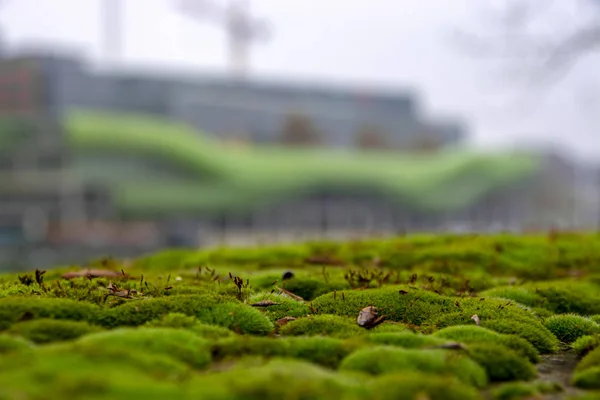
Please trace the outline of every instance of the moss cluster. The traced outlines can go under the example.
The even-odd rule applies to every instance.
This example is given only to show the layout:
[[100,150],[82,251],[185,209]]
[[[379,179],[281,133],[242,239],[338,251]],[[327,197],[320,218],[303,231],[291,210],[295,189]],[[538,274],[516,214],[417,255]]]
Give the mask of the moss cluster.
[[[0,275],[0,398],[46,399],[49,392],[55,398],[129,399],[133,398],[220,399],[338,398],[343,399],[517,399],[557,392],[561,387],[541,375],[554,365],[548,361],[572,352],[581,359],[574,371],[569,371],[571,383],[590,395],[599,390],[600,235],[553,233],[524,236],[422,235],[364,241],[320,242],[246,249],[168,250],[125,263],[115,259],[94,261],[93,267],[113,272],[107,277],[62,277],[74,267]],[[360,311],[373,305],[377,324],[361,326],[356,322]]]

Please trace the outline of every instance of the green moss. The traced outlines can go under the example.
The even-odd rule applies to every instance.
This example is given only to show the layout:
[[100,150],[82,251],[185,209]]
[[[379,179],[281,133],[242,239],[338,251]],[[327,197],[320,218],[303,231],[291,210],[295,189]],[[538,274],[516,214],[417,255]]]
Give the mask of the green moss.
[[587,335],[579,338],[572,343],[571,347],[575,352],[579,356],[584,356],[591,351],[600,346],[600,335]]
[[390,332],[394,333],[407,331],[407,326],[401,323],[390,321],[384,321],[384,322],[371,329],[371,332],[378,333]]
[[570,344],[582,336],[589,335],[596,333],[600,333],[600,326],[590,319],[588,318],[573,314],[563,314],[561,315],[555,315],[546,319],[544,323],[547,328],[562,342]]
[[592,320],[598,324],[600,324],[600,314],[596,314],[598,315],[593,315],[589,317]]
[[539,307],[531,307],[530,310],[536,317],[543,320],[555,314],[551,311],[545,308]]
[[6,334],[0,334],[0,355],[9,353],[14,352],[23,352],[32,350],[34,348],[34,344],[28,340],[21,337],[17,337]]
[[269,300],[275,303],[279,303],[276,305],[271,305],[267,307],[257,307],[257,309],[261,309],[268,318],[273,322],[274,322],[286,316],[300,318],[310,313],[310,309],[306,303],[295,300],[286,295],[267,292],[261,292],[250,297],[249,302],[251,305],[262,301]]
[[530,380],[536,376],[536,370],[532,364],[512,350],[499,344],[489,343],[474,343],[469,346],[469,354],[472,359],[485,368],[490,381],[496,382],[516,380]]
[[78,321],[88,321],[93,322],[97,317],[101,310],[99,307],[88,303],[69,299],[37,298],[11,297],[0,299],[0,331],[7,329],[14,323],[22,319],[32,319],[43,318],[62,319]]
[[156,319],[146,322],[145,326],[150,327],[158,327],[181,328],[188,329],[192,327],[197,323],[197,319],[193,316],[189,316],[183,313],[177,312],[173,312],[165,315],[160,318]]
[[580,372],[590,368],[596,367],[600,367],[600,347],[599,347],[589,352],[581,359],[576,368],[576,372]]
[[368,334],[365,338],[365,340],[380,345],[388,345],[406,348],[421,348],[441,345],[449,341],[428,335],[417,334],[412,332],[375,332]]
[[215,340],[235,336],[236,334],[232,331],[226,328],[216,325],[211,325],[199,322],[189,328],[189,330],[202,337],[209,340]]
[[112,328],[120,326],[138,326],[153,320],[159,319],[170,313],[180,313],[197,318],[200,322],[225,327],[236,332],[265,335],[273,331],[274,326],[260,311],[226,296],[210,293],[200,295],[181,295],[147,299],[142,301],[127,303],[107,310],[99,317],[99,322],[105,326]]
[[311,278],[293,278],[285,281],[282,286],[287,290],[302,298],[307,301],[310,301],[319,296],[336,290],[338,291],[350,289],[348,282],[325,282],[323,278],[319,279]]
[[265,362],[255,361],[254,365],[242,364],[224,372],[208,374],[198,377],[194,382],[193,388],[198,388],[191,391],[192,398],[208,399],[256,400],[303,399],[327,400],[332,399],[346,399],[357,398],[355,394],[363,392],[364,381],[356,377],[337,373],[309,363],[297,360],[275,358]]
[[542,381],[537,381],[535,382],[514,382],[504,383],[495,388],[491,392],[491,396],[493,400],[523,400],[531,398],[537,398],[542,395],[562,392],[564,389],[559,383]]
[[600,390],[600,366],[599,366],[586,369],[582,371],[576,372],[573,374],[571,382],[573,386],[583,389],[593,390],[596,389]]
[[542,304],[543,298],[539,295],[523,287],[507,286],[502,286],[489,289],[480,293],[480,297],[490,297],[508,299],[524,305],[533,307]]
[[452,376],[438,376],[424,373],[414,372],[402,372],[402,373],[386,375],[380,377],[373,381],[369,386],[370,393],[374,393],[373,398],[380,400],[411,399],[448,400],[480,400],[482,398],[475,388],[465,384],[459,380]]
[[443,375],[453,375],[466,384],[481,388],[487,385],[486,373],[482,368],[466,356],[453,351],[437,349],[427,350],[407,349],[389,346],[375,346],[373,347],[360,349],[346,357],[340,365],[340,370],[358,371],[376,375],[387,374],[401,372],[420,372]]
[[213,340],[234,336],[234,332],[221,326],[206,324],[198,321],[196,317],[177,312],[175,313],[170,313],[161,318],[147,322],[144,326],[149,327],[163,327],[189,330],[206,339]]
[[[311,304],[319,314],[334,314],[356,318],[360,310],[371,305],[376,307],[380,315],[385,315],[387,320],[412,324],[420,325],[426,321],[456,308],[453,301],[449,298],[429,292],[411,289],[407,286],[392,286],[379,289],[357,290],[334,294],[330,293],[317,297]],[[401,290],[406,290],[407,294],[400,294]]]
[[316,315],[309,316],[292,321],[281,327],[280,334],[284,336],[313,336],[317,335],[324,336],[328,336],[338,338],[347,338],[362,335],[367,331],[363,328],[359,327],[352,319],[334,315]]
[[523,322],[511,320],[505,320],[481,321],[481,326],[499,333],[516,335],[530,342],[537,350],[541,354],[549,354],[558,351],[559,347],[559,341],[548,329],[539,323]]
[[165,355],[150,354],[132,349],[120,348],[75,347],[70,344],[38,350],[34,353],[22,354],[13,354],[0,358],[0,393],[8,399],[23,398],[38,399],[63,398],[125,399],[142,397],[146,399],[180,398],[178,386],[189,376],[187,367]]
[[219,340],[212,345],[212,352],[215,359],[220,360],[231,358],[238,358],[249,355],[268,357],[287,357],[305,360],[330,368],[337,368],[342,359],[361,346],[361,342],[343,340],[327,337],[291,337],[275,339],[247,336]]
[[38,319],[15,323],[10,328],[7,332],[16,335],[20,336],[38,344],[72,340],[87,334],[101,331],[103,329],[85,322],[62,320],[57,320],[46,318]]
[[167,355],[196,368],[203,368],[211,362],[211,356],[208,342],[189,331],[171,328],[120,328],[110,331],[87,335],[77,340],[76,345],[100,348],[116,347],[123,349],[138,349],[156,354],[162,354]]
[[537,295],[543,299],[543,307],[557,314],[566,314],[573,313],[586,316],[587,315],[600,314],[600,286],[590,282],[582,281],[549,281],[547,282],[532,283],[525,285]]
[[507,334],[502,334],[479,326],[469,326],[459,325],[446,328],[434,333],[432,336],[455,341],[467,344],[484,342],[487,343],[497,343],[505,346],[511,349],[521,356],[527,358],[530,362],[535,363],[539,362],[540,358],[537,350],[531,343],[524,339],[515,335]]

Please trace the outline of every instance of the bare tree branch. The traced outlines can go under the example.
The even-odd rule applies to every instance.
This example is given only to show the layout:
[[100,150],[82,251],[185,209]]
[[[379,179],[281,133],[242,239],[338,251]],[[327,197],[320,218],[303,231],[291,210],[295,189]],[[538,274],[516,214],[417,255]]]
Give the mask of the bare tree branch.
[[[501,34],[485,38],[481,35],[471,33],[461,29],[455,30],[453,37],[456,43],[471,56],[515,62],[523,71],[523,77],[527,82],[546,84],[551,80],[555,81],[565,76],[578,61],[600,48],[600,0],[572,0],[571,6],[575,5],[588,7],[587,13],[580,8],[576,10],[576,19],[583,20],[585,14],[597,17],[585,23],[571,21],[560,24],[545,23],[547,33],[540,34],[531,29],[532,22],[536,22],[547,13],[555,2],[548,0],[511,0],[500,10],[495,7],[488,8],[491,18],[499,22]],[[487,24],[486,31],[491,24]]]

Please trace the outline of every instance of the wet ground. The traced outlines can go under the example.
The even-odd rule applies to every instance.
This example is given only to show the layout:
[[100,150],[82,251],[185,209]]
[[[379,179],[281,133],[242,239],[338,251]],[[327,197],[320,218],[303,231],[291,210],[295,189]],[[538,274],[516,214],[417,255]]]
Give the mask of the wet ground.
[[543,398],[550,400],[559,399],[564,399],[565,397],[580,393],[578,389],[574,388],[570,383],[571,378],[579,359],[573,351],[565,351],[555,354],[541,356],[542,360],[537,366],[540,380],[560,383],[565,389],[562,393],[547,395]]
[[[564,391],[558,393],[548,394],[532,398],[536,400],[561,400],[574,395],[582,393],[579,389],[573,387],[570,383],[571,378],[576,366],[580,359],[571,351],[562,351],[556,354],[541,356],[541,361],[536,365],[538,372],[538,381],[557,382],[564,388]],[[484,396],[487,400],[492,398],[490,392],[498,385],[494,385],[484,392]]]

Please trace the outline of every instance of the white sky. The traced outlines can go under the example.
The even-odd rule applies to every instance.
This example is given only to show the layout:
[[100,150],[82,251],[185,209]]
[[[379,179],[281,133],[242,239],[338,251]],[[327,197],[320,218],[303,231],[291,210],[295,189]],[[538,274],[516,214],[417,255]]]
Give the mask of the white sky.
[[[269,42],[253,45],[251,61],[253,74],[324,81],[339,80],[356,83],[373,83],[416,89],[424,112],[435,116],[455,115],[468,121],[472,144],[489,146],[544,142],[565,151],[572,151],[589,160],[600,161],[600,56],[596,54],[581,61],[559,85],[545,92],[534,92],[524,104],[510,94],[521,93],[510,88],[499,76],[502,67],[496,62],[477,60],[468,57],[452,44],[450,33],[455,26],[475,26],[478,15],[470,0],[252,0],[252,14],[270,20],[275,33]],[[125,23],[123,64],[223,72],[227,66],[227,50],[224,32],[212,23],[195,23],[172,10],[173,0],[120,0],[125,10]],[[21,44],[40,41],[81,47],[92,61],[102,62],[100,0],[3,0],[0,19],[9,46],[13,48]]]

